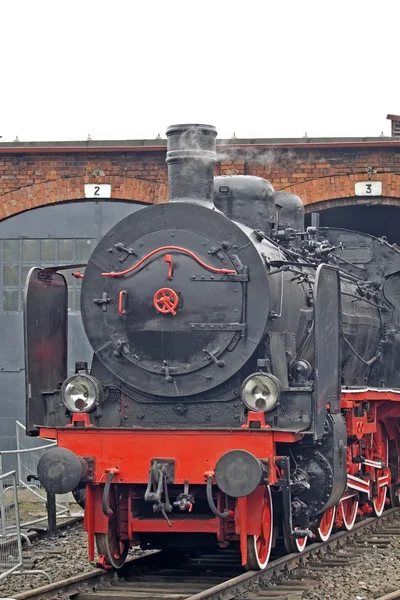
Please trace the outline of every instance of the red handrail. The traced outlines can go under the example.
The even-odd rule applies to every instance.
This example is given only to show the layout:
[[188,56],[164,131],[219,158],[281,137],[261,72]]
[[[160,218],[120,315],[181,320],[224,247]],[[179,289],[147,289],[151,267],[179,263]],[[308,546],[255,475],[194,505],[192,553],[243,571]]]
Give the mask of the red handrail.
[[156,249],[152,251],[145,256],[130,268],[123,271],[117,272],[102,273],[101,276],[119,277],[127,274],[135,270],[141,266],[146,260],[154,255],[159,252],[166,250],[174,250],[186,254],[195,260],[199,264],[203,267],[214,273],[227,274],[236,274],[236,270],[221,268],[217,268],[209,265],[200,259],[197,255],[190,251],[184,248],[176,246],[165,246]]

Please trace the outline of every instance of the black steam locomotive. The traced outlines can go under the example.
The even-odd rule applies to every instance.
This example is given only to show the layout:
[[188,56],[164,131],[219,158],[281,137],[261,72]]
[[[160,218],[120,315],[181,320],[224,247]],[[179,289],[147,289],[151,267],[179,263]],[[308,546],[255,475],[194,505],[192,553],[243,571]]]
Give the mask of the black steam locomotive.
[[169,203],[143,208],[118,223],[101,241],[88,261],[82,285],[81,313],[85,330],[94,352],[92,367],[77,361],[75,374],[67,379],[67,290],[61,267],[31,270],[26,289],[27,427],[30,434],[57,438],[58,447],[50,449],[39,462],[38,475],[44,487],[55,494],[86,489],[85,518],[91,560],[96,537],[101,564],[120,567],[131,544],[181,547],[188,533],[192,545],[240,543],[243,563],[250,568],[264,568],[277,532],[283,534],[288,550],[303,550],[308,537],[328,538],[334,526],[351,528],[360,511],[381,514],[389,498],[396,503],[398,468],[397,451],[400,377],[397,368],[400,314],[400,251],[383,239],[343,229],[321,229],[315,217],[310,227],[304,228],[304,206],[296,195],[274,191],[270,183],[258,177],[232,176],[213,178],[216,129],[205,125],[179,125],[168,128]]

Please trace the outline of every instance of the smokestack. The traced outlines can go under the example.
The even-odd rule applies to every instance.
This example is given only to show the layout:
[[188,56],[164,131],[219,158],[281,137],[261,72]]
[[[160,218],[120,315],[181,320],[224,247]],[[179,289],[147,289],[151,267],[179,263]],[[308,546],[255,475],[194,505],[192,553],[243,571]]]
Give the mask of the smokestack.
[[215,127],[208,125],[196,124],[174,125],[167,128],[167,155],[166,160],[168,167],[169,201],[184,201],[202,204],[214,209],[213,196],[214,164],[216,160],[216,140],[217,132]]

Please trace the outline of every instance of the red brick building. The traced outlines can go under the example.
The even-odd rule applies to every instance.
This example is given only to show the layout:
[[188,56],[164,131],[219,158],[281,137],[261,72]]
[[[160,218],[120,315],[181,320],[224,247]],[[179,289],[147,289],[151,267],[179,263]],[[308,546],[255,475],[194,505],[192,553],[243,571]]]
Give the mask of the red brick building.
[[[242,174],[257,175],[270,180],[276,190],[292,191],[302,198],[307,211],[369,205],[399,206],[400,202],[400,117],[389,115],[392,122],[392,137],[366,138],[327,138],[220,140],[218,144],[219,160],[215,170],[216,174]],[[0,220],[30,209],[51,204],[85,200],[84,184],[106,183],[111,185],[111,201],[155,203],[167,201],[167,172],[165,162],[166,140],[159,139],[120,142],[30,143],[0,143]],[[377,196],[356,196],[355,182],[382,182],[381,193]]]
[[[25,210],[50,203],[84,199],[84,183],[111,183],[113,192],[111,198],[154,203],[167,201],[167,174],[165,162],[166,144],[164,140],[141,140],[132,142],[41,143],[0,144],[0,217],[4,218]],[[219,144],[220,160],[216,167],[216,174],[248,174],[261,176],[270,180],[276,189],[288,189],[302,196],[306,205],[335,200],[354,197],[354,182],[365,180],[370,173],[372,180],[381,180],[383,184],[383,196],[394,199],[400,164],[400,138],[383,138],[284,139],[221,140]]]

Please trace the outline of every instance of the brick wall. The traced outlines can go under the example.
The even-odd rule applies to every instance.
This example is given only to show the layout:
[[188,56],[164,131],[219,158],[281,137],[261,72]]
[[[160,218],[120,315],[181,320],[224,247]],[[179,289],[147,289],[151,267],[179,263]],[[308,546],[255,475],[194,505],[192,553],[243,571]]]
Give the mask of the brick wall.
[[110,183],[112,187],[112,198],[156,203],[167,201],[167,172],[165,166],[165,152],[153,153],[128,154],[120,153],[76,153],[10,154],[0,155],[0,219],[28,209],[52,203],[84,199],[84,183]]
[[382,181],[382,197],[378,202],[400,204],[400,144],[398,148],[369,148],[352,150],[344,148],[315,150],[299,149],[279,150],[241,150],[229,160],[224,160],[220,165],[220,174],[244,174],[264,177],[270,181],[276,190],[290,191],[300,196],[306,206],[315,208],[318,203],[323,202],[325,207],[330,207],[357,202],[354,192],[354,184],[359,181]]
[[[165,163],[165,148],[119,149],[104,148],[71,150],[66,149],[16,148],[2,147],[0,155],[0,220],[31,208],[51,203],[84,199],[84,183],[111,183],[113,199],[157,203],[167,201],[167,171]],[[256,147],[249,144],[236,147],[221,146],[218,150],[219,160],[215,170],[215,174],[246,174],[264,177],[271,181],[276,190],[286,190],[298,194],[306,205],[321,208],[320,202],[328,207],[357,202],[354,198],[354,183],[358,181],[383,181],[383,192],[379,202],[400,205],[400,144],[377,145],[366,143],[355,148],[344,147],[324,148],[312,146],[300,148],[261,145]]]

